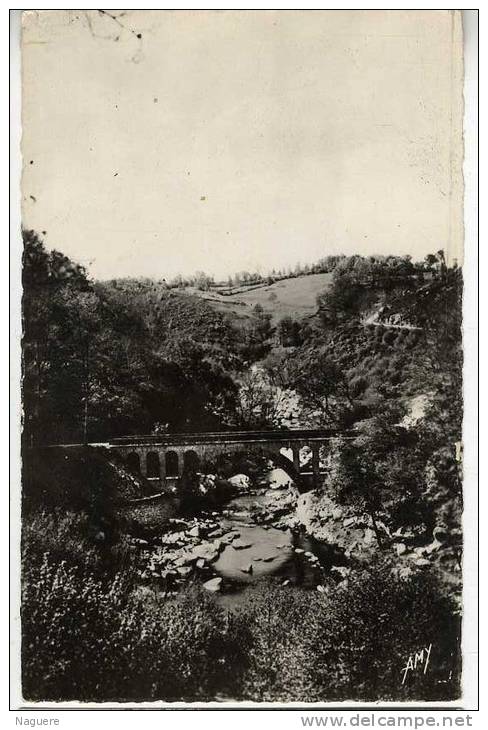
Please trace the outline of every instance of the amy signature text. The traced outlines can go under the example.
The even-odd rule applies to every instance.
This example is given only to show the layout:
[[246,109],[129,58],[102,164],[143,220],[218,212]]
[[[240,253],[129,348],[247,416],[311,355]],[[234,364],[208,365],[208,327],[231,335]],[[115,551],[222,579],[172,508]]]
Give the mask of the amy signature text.
[[423,647],[421,650],[409,655],[407,663],[402,669],[403,675],[402,686],[405,682],[410,671],[413,672],[419,669],[423,669],[423,674],[426,674],[429,663],[430,656],[432,648],[432,643],[427,647]]

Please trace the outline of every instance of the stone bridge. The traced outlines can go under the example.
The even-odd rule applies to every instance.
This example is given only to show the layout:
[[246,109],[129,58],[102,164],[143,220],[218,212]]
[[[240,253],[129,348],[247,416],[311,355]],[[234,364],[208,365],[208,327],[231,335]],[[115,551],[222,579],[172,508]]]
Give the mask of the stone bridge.
[[334,438],[354,438],[354,432],[326,430],[297,430],[223,432],[172,434],[115,438],[102,446],[116,452],[125,462],[129,468],[150,480],[159,480],[162,485],[175,486],[186,467],[198,471],[201,464],[205,462],[214,463],[220,456],[247,451],[261,454],[270,458],[276,466],[282,468],[302,492],[318,484],[320,474],[326,471],[327,457]]

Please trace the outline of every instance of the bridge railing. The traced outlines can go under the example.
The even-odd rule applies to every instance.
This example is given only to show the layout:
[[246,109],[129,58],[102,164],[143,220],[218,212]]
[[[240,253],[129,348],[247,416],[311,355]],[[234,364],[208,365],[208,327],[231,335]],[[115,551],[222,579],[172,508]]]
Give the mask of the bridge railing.
[[175,444],[221,443],[264,441],[322,440],[336,438],[354,438],[357,434],[355,430],[321,429],[293,429],[291,430],[263,431],[237,431],[219,432],[177,433],[142,435],[125,436],[111,439],[109,443],[115,445],[158,444],[166,445]]

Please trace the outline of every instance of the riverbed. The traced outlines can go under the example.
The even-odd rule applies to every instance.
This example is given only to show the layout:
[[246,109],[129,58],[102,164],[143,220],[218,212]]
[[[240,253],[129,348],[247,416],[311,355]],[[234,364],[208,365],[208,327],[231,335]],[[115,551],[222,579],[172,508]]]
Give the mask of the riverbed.
[[239,532],[239,540],[226,545],[214,564],[215,573],[223,578],[228,593],[235,594],[241,592],[248,585],[264,580],[286,585],[294,585],[312,589],[321,584],[333,564],[338,560],[334,550],[326,545],[319,543],[302,531],[287,529],[278,529],[271,525],[261,525],[253,523],[252,518],[253,509],[259,504],[264,505],[277,493],[266,491],[258,495],[245,495],[232,500],[226,507],[222,526],[224,530]]
[[174,595],[188,582],[196,582],[217,595],[219,600],[231,604],[239,600],[239,596],[258,583],[264,581],[277,585],[315,590],[327,583],[332,566],[341,564],[341,556],[333,547],[319,542],[297,527],[295,515],[296,495],[292,485],[287,484],[273,488],[247,489],[223,505],[216,511],[199,513],[183,518],[175,517],[169,520],[170,530],[151,540],[136,540],[142,549],[141,578],[168,595]]

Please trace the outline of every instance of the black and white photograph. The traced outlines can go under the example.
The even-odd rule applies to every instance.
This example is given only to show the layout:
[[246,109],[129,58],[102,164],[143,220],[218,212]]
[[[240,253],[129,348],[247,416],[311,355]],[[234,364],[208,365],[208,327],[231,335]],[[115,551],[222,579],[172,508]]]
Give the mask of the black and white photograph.
[[69,10],[22,11],[21,358],[19,581],[20,588],[19,691],[26,706],[83,705],[261,707],[387,703],[449,706],[463,698],[464,580],[463,351],[464,233],[463,204],[463,30],[460,10]]

